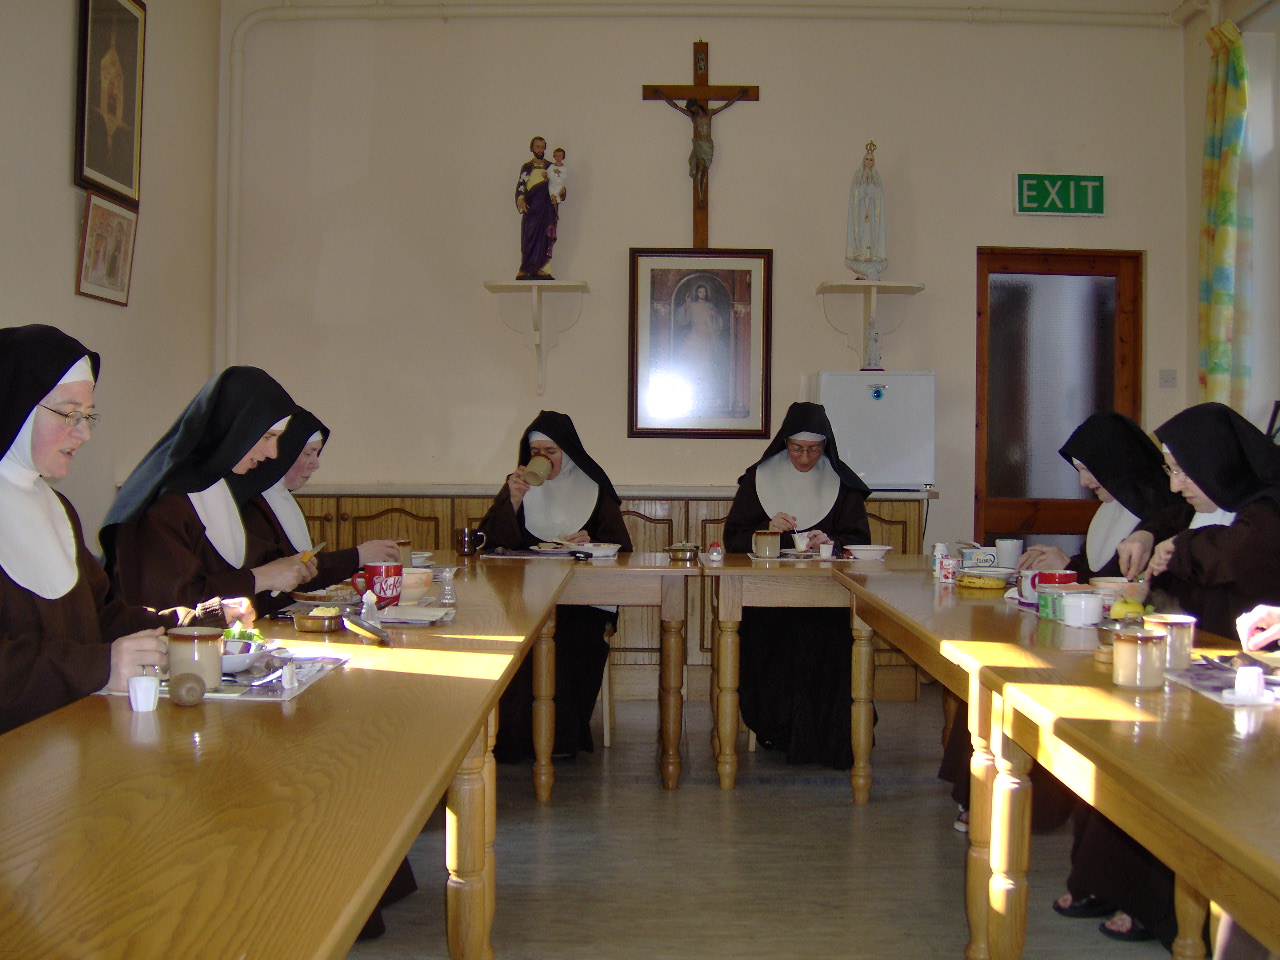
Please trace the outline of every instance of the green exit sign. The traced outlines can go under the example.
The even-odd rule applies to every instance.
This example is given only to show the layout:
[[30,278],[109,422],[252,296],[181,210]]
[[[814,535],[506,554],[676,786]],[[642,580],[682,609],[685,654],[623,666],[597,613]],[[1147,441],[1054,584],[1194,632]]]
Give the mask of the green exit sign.
[[1049,174],[1017,174],[1016,191],[1016,212],[1028,214],[1071,215],[1094,215],[1099,216],[1104,214],[1104,177],[1092,176]]

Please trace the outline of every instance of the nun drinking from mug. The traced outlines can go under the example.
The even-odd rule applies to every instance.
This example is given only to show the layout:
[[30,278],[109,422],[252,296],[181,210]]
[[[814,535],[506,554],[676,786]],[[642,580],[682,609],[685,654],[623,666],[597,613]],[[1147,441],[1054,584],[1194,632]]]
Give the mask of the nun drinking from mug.
[[[299,408],[290,417],[288,424],[278,440],[276,458],[264,462],[245,474],[233,474],[227,481],[240,508],[247,537],[268,544],[265,559],[270,560],[312,551],[314,546],[304,514],[292,494],[305,484],[320,465],[320,456],[329,436],[329,429],[309,411]],[[317,590],[346,580],[364,564],[400,561],[399,547],[394,540],[371,540],[354,547],[341,550],[327,550],[314,554],[318,572],[312,579],[299,585],[300,590]],[[291,602],[291,598],[283,593],[269,600],[259,613],[273,612]]]
[[1102,502],[1090,521],[1083,550],[1072,558],[1057,546],[1031,545],[1019,560],[1018,569],[1068,569],[1076,571],[1082,584],[1094,577],[1137,577],[1149,561],[1153,540],[1163,540],[1186,528],[1194,513],[1184,500],[1170,489],[1160,450],[1138,424],[1120,413],[1104,412],[1091,415],[1069,437],[1058,453],[1078,471],[1080,486],[1091,491]]
[[246,533],[239,508],[229,486],[228,477],[246,474],[276,456],[277,442],[296,406],[285,390],[262,369],[236,365],[213,377],[124,482],[109,510],[100,537],[115,591],[127,601],[158,606],[192,603],[207,595],[247,595],[265,608],[271,604],[271,590],[287,593],[316,575],[315,559],[304,561],[301,553],[268,560],[270,545]]
[[[851,635],[848,611],[828,608],[751,608],[744,609],[740,632],[740,701],[742,716],[762,744],[785,750],[789,763],[818,762],[838,769],[853,765],[851,739]],[[791,405],[781,427],[761,458],[743,474],[725,525],[725,546],[730,552],[749,553],[754,532],[765,528],[783,533],[800,550],[832,542],[837,552],[849,544],[867,544],[871,537],[864,502],[870,490],[838,456],[834,434],[822,404],[798,402]]]
[[5,451],[0,464],[0,733],[104,688],[117,693],[126,692],[129,678],[166,664],[163,627],[198,622],[222,625],[223,616],[216,596],[199,609],[156,611],[108,599],[107,577],[85,544],[79,519],[72,505],[45,481],[64,478],[97,419],[93,395],[100,359],[73,338],[51,326],[31,325],[0,330],[0,448]]
[[[522,433],[518,451],[518,464],[481,522],[486,548],[528,549],[546,541],[618,543],[628,553],[633,547],[622,517],[619,498],[607,474],[586,452],[569,415],[543,410]],[[556,607],[555,652],[555,756],[569,756],[593,747],[589,723],[610,653],[604,631],[617,622],[616,608],[560,605]],[[499,760],[514,761],[532,758],[532,657],[525,659],[500,702],[500,722],[494,753]],[[526,467],[533,456],[544,456],[553,465],[544,483],[533,487],[524,477]]]

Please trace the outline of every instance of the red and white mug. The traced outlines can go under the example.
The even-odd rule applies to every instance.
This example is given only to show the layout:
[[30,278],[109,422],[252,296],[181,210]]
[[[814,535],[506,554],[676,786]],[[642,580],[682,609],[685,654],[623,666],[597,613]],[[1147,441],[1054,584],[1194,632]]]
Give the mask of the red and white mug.
[[351,578],[353,586],[362,594],[371,589],[381,604],[388,605],[397,603],[400,597],[403,578],[403,565],[399,563],[381,563],[377,564],[366,564],[362,571],[357,571]]

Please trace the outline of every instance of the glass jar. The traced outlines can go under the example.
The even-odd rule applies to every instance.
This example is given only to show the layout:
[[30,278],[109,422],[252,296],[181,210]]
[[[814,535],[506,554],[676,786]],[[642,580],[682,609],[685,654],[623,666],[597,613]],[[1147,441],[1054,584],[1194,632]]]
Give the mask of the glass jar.
[[1142,627],[1134,626],[1116,630],[1114,634],[1112,672],[1114,685],[1134,689],[1160,689],[1163,685],[1166,662],[1166,631],[1159,627]]
[[1037,592],[1038,615],[1045,619],[1059,621],[1063,621],[1063,599],[1065,592],[1061,587],[1047,586],[1038,587]]
[[1177,614],[1149,614],[1144,617],[1144,626],[1154,628],[1163,628],[1167,631],[1166,650],[1166,669],[1173,671],[1184,670],[1190,667],[1196,620],[1193,616]]

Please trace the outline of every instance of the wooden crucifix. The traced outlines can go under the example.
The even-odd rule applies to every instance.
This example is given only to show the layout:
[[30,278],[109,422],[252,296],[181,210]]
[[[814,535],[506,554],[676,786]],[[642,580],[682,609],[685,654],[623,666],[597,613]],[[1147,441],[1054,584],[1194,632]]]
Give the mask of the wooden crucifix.
[[[709,85],[708,42],[698,41],[693,44],[693,64],[694,82],[690,85],[643,85],[643,100],[662,100],[689,118],[693,125],[693,145],[689,160],[689,169],[693,184],[693,248],[708,249],[708,210],[709,170],[713,156],[713,143],[711,135],[711,121],[714,116],[739,100],[759,101],[758,86]],[[712,101],[724,101],[720,107],[711,108]],[[682,107],[676,100],[685,100]]]

